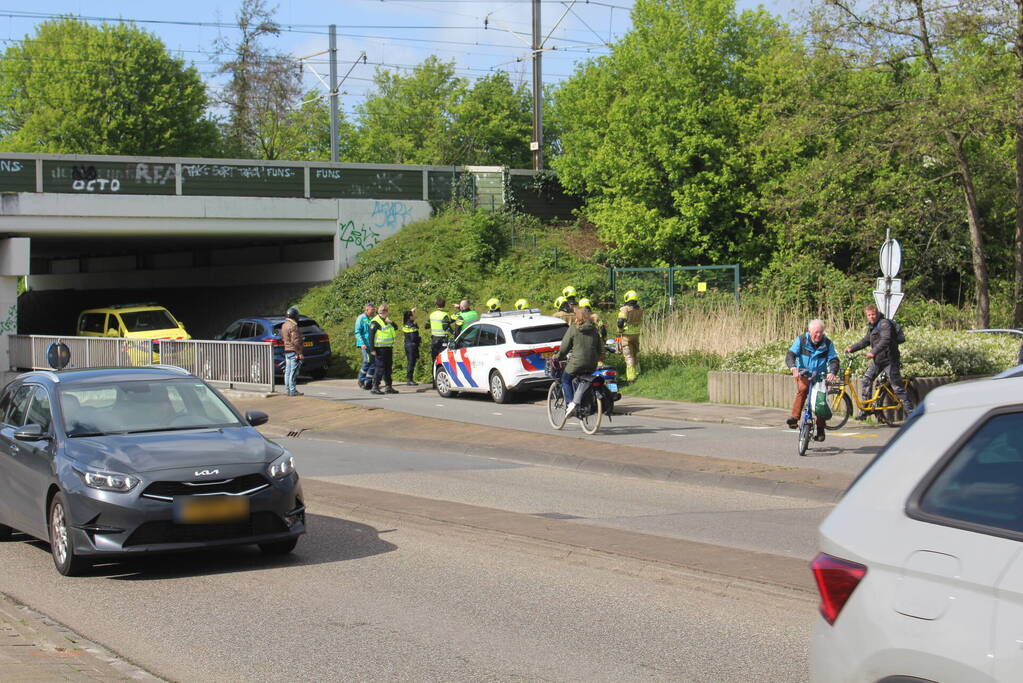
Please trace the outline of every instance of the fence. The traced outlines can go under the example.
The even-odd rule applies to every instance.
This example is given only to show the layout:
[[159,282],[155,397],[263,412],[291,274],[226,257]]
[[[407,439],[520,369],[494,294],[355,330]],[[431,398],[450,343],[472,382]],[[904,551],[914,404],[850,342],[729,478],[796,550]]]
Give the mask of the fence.
[[67,345],[71,353],[69,368],[104,367],[140,367],[155,363],[178,366],[215,385],[259,391],[274,391],[274,361],[272,344],[265,342],[255,342],[133,339],[98,337],[67,337],[28,335],[9,335],[10,364],[12,369],[50,369],[45,353],[52,343],[60,341]]
[[637,291],[644,306],[653,312],[664,312],[684,305],[688,302],[700,302],[725,296],[733,298],[736,306],[740,304],[740,266],[736,264],[705,266],[682,266],[635,268],[609,268],[610,286],[617,301],[625,291],[633,290]]

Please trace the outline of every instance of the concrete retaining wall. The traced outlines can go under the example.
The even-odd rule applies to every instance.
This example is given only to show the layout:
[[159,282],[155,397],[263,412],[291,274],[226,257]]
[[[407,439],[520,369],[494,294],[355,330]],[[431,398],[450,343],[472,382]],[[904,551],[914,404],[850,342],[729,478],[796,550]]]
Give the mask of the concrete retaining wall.
[[[787,409],[791,408],[795,390],[794,381],[790,375],[759,373],[713,371],[708,373],[709,402],[716,403],[773,407]],[[913,384],[921,401],[932,389],[942,385],[974,378],[975,377],[930,377],[928,378],[913,378]],[[860,378],[854,376],[853,380],[859,388]]]

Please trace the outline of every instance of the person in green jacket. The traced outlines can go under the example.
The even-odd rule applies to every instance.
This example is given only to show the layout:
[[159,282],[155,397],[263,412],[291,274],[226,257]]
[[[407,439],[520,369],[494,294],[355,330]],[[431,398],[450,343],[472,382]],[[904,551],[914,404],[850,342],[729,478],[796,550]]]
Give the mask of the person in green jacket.
[[577,306],[575,310],[575,325],[570,325],[563,338],[557,356],[558,360],[564,360],[571,351],[571,356],[565,368],[561,379],[564,396],[567,403],[566,414],[571,416],[575,410],[573,379],[578,375],[593,373],[605,356],[604,345],[592,320],[592,310],[588,307]]

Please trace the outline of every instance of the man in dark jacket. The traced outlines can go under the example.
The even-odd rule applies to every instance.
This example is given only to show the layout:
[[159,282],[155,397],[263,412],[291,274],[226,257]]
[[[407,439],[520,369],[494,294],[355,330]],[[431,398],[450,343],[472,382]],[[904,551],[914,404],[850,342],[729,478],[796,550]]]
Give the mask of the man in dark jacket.
[[[874,304],[868,304],[864,310],[868,323],[866,335],[860,341],[844,349],[847,354],[869,347],[866,357],[873,360],[862,379],[861,396],[866,401],[871,395],[871,385],[882,369],[887,371],[893,391],[902,403],[907,416],[913,411],[914,407],[903,385],[901,373],[901,359],[894,325],[891,320],[885,318]],[[856,420],[866,420],[867,414],[862,412],[856,416]]]
[[577,306],[575,310],[575,324],[569,327],[562,340],[557,356],[558,360],[564,360],[571,351],[572,357],[568,362],[562,375],[562,387],[567,404],[566,415],[572,415],[577,407],[573,400],[574,392],[573,381],[576,375],[593,373],[604,356],[604,346],[596,327],[592,321],[592,311],[587,307]]

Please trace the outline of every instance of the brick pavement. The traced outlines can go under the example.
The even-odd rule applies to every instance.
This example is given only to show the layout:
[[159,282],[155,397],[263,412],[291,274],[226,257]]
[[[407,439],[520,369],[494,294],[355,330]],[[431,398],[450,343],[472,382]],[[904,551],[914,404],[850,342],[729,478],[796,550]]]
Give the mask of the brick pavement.
[[84,638],[62,625],[0,593],[0,679],[6,682],[35,682],[68,681],[80,682],[111,681],[157,681],[161,680],[111,653],[104,648]]

